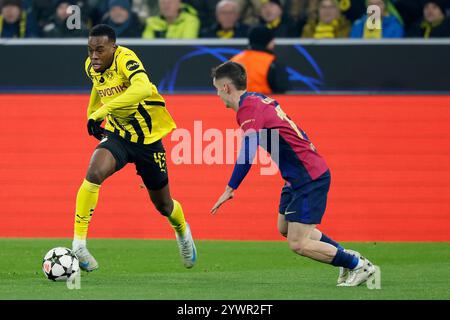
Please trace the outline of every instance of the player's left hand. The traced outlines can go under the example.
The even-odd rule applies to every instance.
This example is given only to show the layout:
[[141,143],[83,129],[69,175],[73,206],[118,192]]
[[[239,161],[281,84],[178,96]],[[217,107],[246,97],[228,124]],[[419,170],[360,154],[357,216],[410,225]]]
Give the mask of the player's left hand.
[[227,201],[233,198],[234,196],[234,189],[228,186],[226,186],[225,192],[224,192],[213,207],[210,212],[215,215],[217,211],[220,206]]
[[102,124],[103,120],[99,121],[95,121],[94,119],[89,119],[87,125],[88,134],[94,136],[96,139],[101,140],[103,139],[104,133],[104,128],[101,127],[101,122]]

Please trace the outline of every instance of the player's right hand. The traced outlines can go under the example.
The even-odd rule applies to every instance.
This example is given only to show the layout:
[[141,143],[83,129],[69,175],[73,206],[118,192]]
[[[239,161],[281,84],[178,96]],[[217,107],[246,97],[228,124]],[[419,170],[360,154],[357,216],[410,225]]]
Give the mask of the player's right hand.
[[104,133],[104,128],[101,127],[101,122],[102,124],[103,120],[99,121],[95,121],[94,119],[89,119],[87,123],[87,126],[88,134],[94,136],[96,139],[101,140],[103,139]]
[[213,207],[210,212],[214,215],[222,204],[231,199],[234,197],[234,189],[228,186],[226,186],[225,192],[222,194],[216,203]]

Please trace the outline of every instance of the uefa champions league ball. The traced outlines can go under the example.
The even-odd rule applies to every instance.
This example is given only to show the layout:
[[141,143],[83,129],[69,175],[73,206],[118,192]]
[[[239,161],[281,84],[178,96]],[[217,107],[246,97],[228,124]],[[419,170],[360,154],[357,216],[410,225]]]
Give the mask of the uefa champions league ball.
[[57,247],[48,251],[44,257],[42,265],[42,269],[44,273],[49,280],[56,281],[66,281],[73,278],[79,270],[79,261],[73,251],[67,248],[61,247]]

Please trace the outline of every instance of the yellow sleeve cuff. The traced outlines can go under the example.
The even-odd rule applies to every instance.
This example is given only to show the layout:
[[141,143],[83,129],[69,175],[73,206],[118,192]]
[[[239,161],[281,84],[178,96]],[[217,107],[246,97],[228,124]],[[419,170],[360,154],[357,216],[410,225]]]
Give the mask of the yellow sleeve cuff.
[[109,112],[107,107],[108,106],[104,105],[90,115],[89,119],[93,119],[96,121],[102,120],[106,117]]

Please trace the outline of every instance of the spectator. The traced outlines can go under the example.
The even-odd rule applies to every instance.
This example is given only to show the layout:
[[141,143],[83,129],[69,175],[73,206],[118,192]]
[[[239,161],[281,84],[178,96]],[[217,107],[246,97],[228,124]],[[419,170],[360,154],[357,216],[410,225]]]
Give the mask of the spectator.
[[[284,4],[284,11],[288,13],[291,18],[292,18],[296,21],[301,20],[303,21],[307,19],[309,15],[309,11],[312,2],[317,2],[317,0],[290,0]],[[316,10],[317,8],[317,4],[315,8]]]
[[159,14],[158,0],[133,0],[132,3],[132,11],[136,12],[138,16],[140,21],[145,24],[146,19],[151,16]]
[[37,24],[30,11],[28,14],[22,7],[22,3],[21,0],[3,0],[0,15],[0,38],[18,38],[39,37],[39,29]]
[[251,26],[257,25],[259,23],[260,19],[259,19],[261,12],[261,7],[263,3],[268,0],[237,0],[238,4],[241,9],[241,21],[245,24]]
[[77,1],[73,0],[54,0],[55,11],[54,15],[50,17],[49,23],[46,24],[43,29],[43,33],[44,37],[58,38],[73,37],[86,37],[89,33],[87,28],[82,22],[79,29],[69,29],[66,24],[67,20],[70,15],[70,10],[68,14],[67,11],[69,6],[77,4]]
[[337,0],[321,0],[319,6],[318,20],[309,20],[303,29],[302,38],[313,38],[317,39],[332,38],[348,38],[351,28],[351,23],[343,16],[341,14]]
[[402,26],[403,27],[404,27],[404,23],[402,15],[399,12],[397,8],[393,3],[393,1],[398,1],[396,0],[386,0],[384,1],[386,9],[386,10],[390,16],[391,15],[394,16],[399,21]]
[[395,7],[402,18],[404,25],[404,30],[409,30],[412,25],[422,18],[423,10],[423,0],[396,0],[394,3]]
[[206,38],[220,38],[224,39],[231,38],[246,38],[248,31],[248,26],[244,25],[239,22],[240,14],[240,9],[237,2],[233,0],[222,0],[217,4],[216,11],[216,16],[217,22],[212,26],[203,30],[202,31],[200,36]]
[[197,38],[199,33],[200,23],[198,17],[194,14],[182,9],[180,0],[159,0],[160,15],[151,17],[146,20],[146,26],[143,34],[143,38],[161,38],[184,39],[188,39]]
[[48,24],[51,18],[54,14],[55,10],[53,2],[55,0],[34,0],[32,4],[32,10],[35,16],[38,25],[41,29],[47,24]]
[[446,15],[446,10],[447,4],[442,0],[431,0],[429,1],[425,0],[423,8],[423,19],[411,27],[407,34],[408,37],[433,38],[440,37],[450,37],[450,19]]
[[[32,6],[27,10],[31,10],[36,18],[37,23],[40,29],[42,29],[47,25],[54,22],[55,14],[55,10],[61,1],[53,0],[32,0]],[[81,19],[82,23],[86,26],[90,21],[90,7],[88,4],[89,0],[71,0],[66,2],[71,4],[76,5],[81,9]]]
[[261,24],[268,28],[273,30],[275,37],[284,37],[282,38],[291,37],[296,37],[300,35],[300,33],[295,23],[289,16],[284,14],[282,6],[279,0],[265,0],[261,7],[261,11],[260,20]]
[[273,51],[275,47],[275,39],[273,31],[263,26],[257,26],[250,29],[249,36],[249,48],[231,58],[230,60],[239,63],[244,66],[247,72],[247,90],[253,92],[260,92],[264,94],[279,93],[283,93],[290,89],[290,85],[287,72],[285,66],[278,62]]
[[[132,11],[136,13],[144,25],[146,21],[149,17],[159,15],[160,13],[159,4],[159,0],[132,0]],[[196,6],[200,3],[208,3],[211,1],[197,0],[182,0],[180,7],[182,11],[186,11],[194,15],[199,16],[199,10]],[[217,2],[220,0],[215,0],[212,2]],[[214,20],[214,16],[209,18]],[[199,8],[203,10],[203,6]],[[191,4],[192,1],[195,5]]]
[[368,0],[367,3],[368,6],[375,5],[379,7],[381,12],[381,28],[375,28],[368,26],[366,22],[369,16],[365,15],[360,19],[354,22],[350,35],[351,38],[380,39],[381,38],[399,38],[403,37],[403,28],[399,20],[393,15],[389,14],[388,10],[386,5],[388,0]]
[[195,14],[198,16],[201,25],[200,30],[205,29],[212,26],[216,21],[215,17],[216,7],[217,3],[221,0],[182,0],[182,7],[185,6],[190,7],[195,9],[197,13]]
[[129,0],[109,0],[108,6],[109,10],[107,16],[103,19],[103,23],[109,25],[115,30],[117,37],[126,38],[137,38],[141,37],[143,27],[140,22],[136,14],[131,11],[131,6]]
[[[249,26],[253,26],[260,23],[261,9],[264,4],[270,0],[236,0],[238,3],[241,10],[241,22]],[[279,0],[280,5],[283,10],[291,19],[296,21],[300,9],[299,5],[305,5],[311,1],[316,1],[314,0]],[[303,2],[300,4],[296,4],[297,1]],[[209,0],[205,2],[216,1],[214,0]],[[292,10],[298,10],[295,12]],[[192,0],[186,0],[189,1],[194,1]]]
[[87,7],[89,12],[87,14],[89,22],[90,21],[89,25],[94,26],[98,24],[101,24],[104,17],[108,15],[109,7],[109,1],[105,0],[85,0],[87,3]]
[[341,13],[345,16],[347,20],[351,21],[352,23],[358,19],[360,19],[365,13],[366,15],[366,0],[338,0]]

